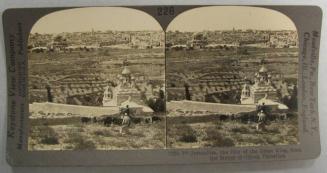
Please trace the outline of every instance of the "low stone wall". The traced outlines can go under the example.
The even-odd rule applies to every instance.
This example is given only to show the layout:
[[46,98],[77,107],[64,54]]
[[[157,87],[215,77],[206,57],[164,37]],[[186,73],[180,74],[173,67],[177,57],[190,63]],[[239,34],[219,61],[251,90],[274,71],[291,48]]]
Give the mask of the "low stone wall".
[[173,101],[167,102],[167,110],[172,112],[174,111],[181,112],[185,111],[188,116],[202,116],[201,112],[203,112],[203,114],[214,113],[226,115],[230,115],[235,114],[246,112],[252,112],[256,110],[256,105],[251,105],[231,104],[225,104],[215,103],[201,102],[184,100],[182,101]]
[[86,117],[90,117],[106,115],[110,115],[119,114],[120,111],[118,107],[103,107],[87,106],[71,105],[65,104],[51,103],[48,102],[44,103],[35,103],[29,104],[29,112],[33,112],[33,113],[30,118],[41,118],[38,116],[42,116],[38,113],[41,112],[45,113],[45,116],[54,116],[52,117],[45,117],[48,118],[58,118],[56,115],[62,114],[62,116],[72,116],[76,115]]

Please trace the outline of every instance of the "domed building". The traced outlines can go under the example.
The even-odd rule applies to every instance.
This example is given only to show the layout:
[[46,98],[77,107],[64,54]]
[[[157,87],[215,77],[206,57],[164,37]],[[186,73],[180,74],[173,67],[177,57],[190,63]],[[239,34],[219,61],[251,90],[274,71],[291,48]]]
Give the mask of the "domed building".
[[137,88],[135,83],[135,79],[132,74],[131,70],[128,68],[128,64],[126,60],[123,63],[123,69],[121,73],[118,77],[118,85],[114,87],[110,85],[108,85],[105,89],[102,104],[103,102],[103,106],[108,107],[124,107],[128,104],[131,109],[136,109],[141,112],[152,113],[153,111],[152,109],[145,105],[143,99],[142,101],[141,93]]
[[273,86],[271,82],[271,76],[268,72],[268,69],[263,65],[262,65],[259,71],[260,72],[255,73],[255,83],[251,86],[248,84],[244,84],[243,88],[241,92],[241,104],[257,104],[262,98],[268,99],[272,101],[276,101],[278,100],[277,91]]

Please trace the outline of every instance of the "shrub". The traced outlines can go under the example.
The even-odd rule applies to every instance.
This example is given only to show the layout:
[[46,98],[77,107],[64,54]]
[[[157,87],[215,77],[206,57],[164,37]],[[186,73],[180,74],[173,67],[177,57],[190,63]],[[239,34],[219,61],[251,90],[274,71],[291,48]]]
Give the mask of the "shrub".
[[58,134],[50,127],[48,126],[37,126],[34,131],[32,137],[35,138],[39,138],[40,143],[50,145],[59,144]]
[[222,136],[221,134],[217,129],[213,128],[209,128],[205,130],[206,136],[204,139],[204,140],[209,141],[210,141],[221,138]]
[[221,140],[214,140],[212,144],[213,147],[230,147],[235,146],[233,139],[229,138],[230,137],[226,137]]
[[206,128],[206,137],[203,139],[206,141],[212,142],[206,145],[206,146],[215,147],[228,147],[235,146],[234,140],[228,137],[224,137],[217,129],[212,128],[208,128],[207,130]]
[[179,141],[184,142],[190,143],[193,142],[197,142],[197,137],[195,133],[196,133],[195,130],[193,130],[191,126],[187,125],[179,125],[176,132],[176,135],[179,136]]
[[45,137],[40,140],[40,141],[42,144],[46,144],[50,145],[59,144],[59,141],[57,137],[55,136],[45,136]]
[[190,143],[195,142],[197,142],[197,137],[193,134],[186,134],[182,135],[179,139],[179,141]]
[[105,51],[101,51],[97,54],[105,56],[110,56],[110,50],[108,49],[103,50]]
[[222,130],[224,125],[221,121],[217,121],[214,123],[216,128],[220,130]]

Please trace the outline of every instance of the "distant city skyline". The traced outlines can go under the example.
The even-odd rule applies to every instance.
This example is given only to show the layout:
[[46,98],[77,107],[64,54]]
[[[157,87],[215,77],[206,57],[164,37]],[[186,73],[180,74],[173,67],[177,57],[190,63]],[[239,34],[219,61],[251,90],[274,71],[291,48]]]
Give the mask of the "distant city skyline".
[[[35,33],[42,34],[53,34],[72,33],[83,33],[95,31],[93,32],[103,32],[101,33],[110,32],[161,32],[163,31],[153,30],[144,30],[128,31],[110,30],[95,30],[89,29],[91,30],[82,31],[78,31],[68,32],[64,31],[59,33],[48,33],[44,32],[44,33],[35,32],[31,32],[31,34],[37,34]],[[280,31],[295,31],[297,30],[283,29],[278,30],[260,29],[250,29],[252,28],[242,29],[234,28],[236,32],[237,31],[239,30],[244,31],[248,30],[261,31],[273,31],[271,32]],[[233,31],[233,29],[228,29],[222,30],[223,29],[219,30],[209,30],[193,31],[189,31],[171,30],[166,31],[169,32],[203,32],[209,31],[207,32],[227,31]]]
[[109,32],[162,32],[162,30],[128,30],[124,31],[118,30],[103,30],[89,29],[91,30],[79,31],[75,31],[69,32],[65,31],[53,33],[43,32],[44,33],[36,32],[31,32],[31,34],[55,34],[70,33],[68,34],[77,33],[89,33],[94,31],[95,32],[100,32],[104,33]]
[[[202,30],[190,31],[172,30],[168,30],[165,32],[183,32],[187,33],[188,32],[192,33],[196,32],[194,33],[199,32],[210,32],[225,31],[233,31],[233,27],[232,29],[227,29],[211,30],[206,29]],[[297,30],[285,29],[274,30],[268,29],[256,29],[246,28],[244,29],[234,28],[235,31],[245,31],[249,30],[258,31],[269,31],[273,32],[280,31],[295,31]]]
[[293,22],[285,15],[277,11],[259,7],[235,6],[211,6],[207,7],[202,7],[189,10],[180,14],[171,22],[167,28],[167,31],[171,31],[192,32],[207,31],[230,30],[234,29],[237,30],[245,30],[249,29],[256,30],[292,30],[296,31],[296,28]]

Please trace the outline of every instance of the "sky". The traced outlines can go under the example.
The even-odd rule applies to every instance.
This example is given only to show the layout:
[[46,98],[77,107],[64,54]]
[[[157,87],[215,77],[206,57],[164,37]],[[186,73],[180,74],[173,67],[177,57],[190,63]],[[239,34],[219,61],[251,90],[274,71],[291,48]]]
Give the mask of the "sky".
[[[82,32],[94,30],[107,31],[105,30],[128,31],[155,30],[162,30],[158,22],[151,16],[141,11],[133,9],[120,7],[87,7],[85,8],[78,8],[58,11],[47,15],[41,18],[33,27],[31,33],[50,33],[73,32]],[[212,6],[210,7],[202,7],[190,10],[187,11],[177,16],[169,25],[167,30],[191,31],[192,32],[207,30],[221,30],[244,29],[273,30],[296,30],[296,29],[293,23],[288,17],[281,13],[273,10],[257,7],[223,6]]]
[[222,6],[214,6],[210,7],[203,7],[190,10],[183,13],[177,16],[169,25],[167,29],[173,31],[178,30],[183,32],[186,31],[191,31],[191,32],[207,30],[222,30],[243,29],[272,30],[296,30],[296,28],[292,21],[285,15],[279,12],[273,10],[262,8],[256,7]]
[[153,30],[162,30],[160,25],[154,18],[147,14],[143,12],[138,10],[120,7],[88,7],[84,8],[78,8],[66,10],[63,10],[51,13],[39,19],[33,27],[30,33],[51,33],[72,32],[91,31],[93,28],[96,32],[97,30],[104,31],[108,30],[125,31],[130,31]]

